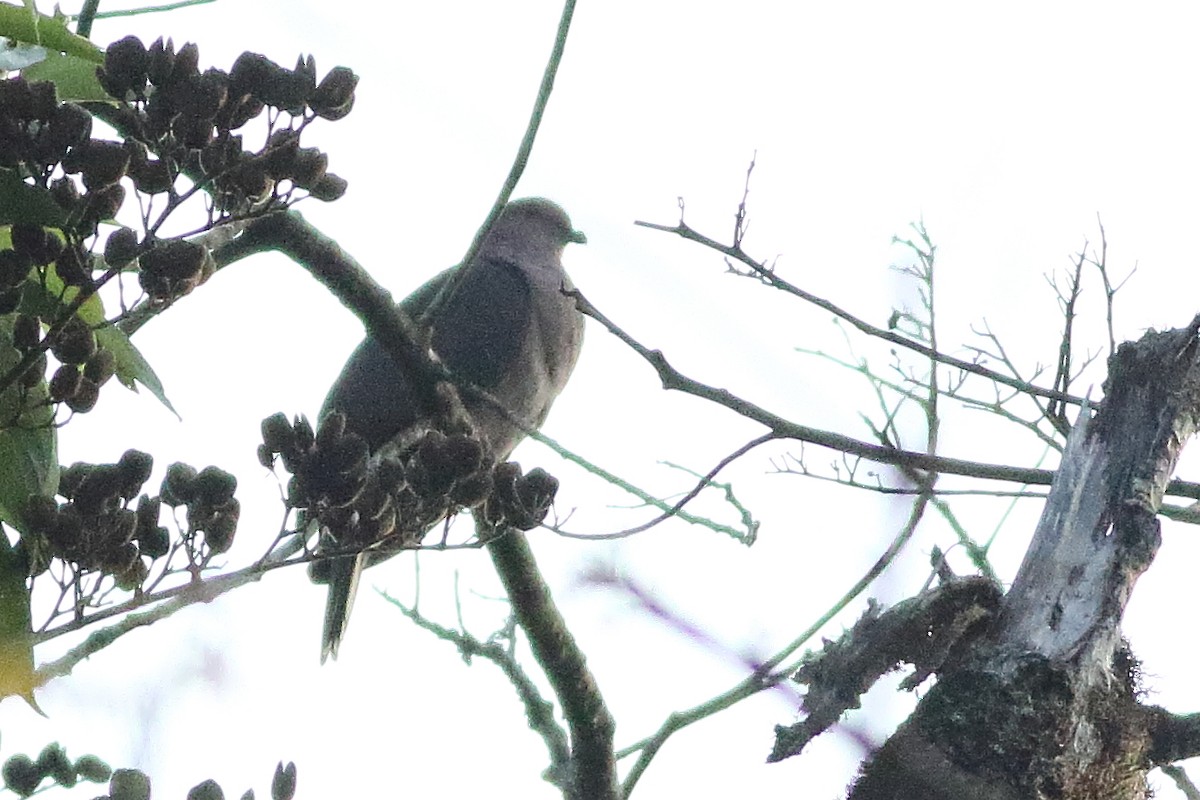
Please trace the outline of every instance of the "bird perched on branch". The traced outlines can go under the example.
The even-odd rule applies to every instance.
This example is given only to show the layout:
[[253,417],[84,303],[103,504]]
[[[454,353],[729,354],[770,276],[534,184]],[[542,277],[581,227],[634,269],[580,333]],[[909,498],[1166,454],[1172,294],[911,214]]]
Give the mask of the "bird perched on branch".
[[[489,463],[503,463],[528,432],[540,426],[565,385],[580,352],[584,320],[564,290],[572,287],[560,260],[566,244],[587,242],[560,206],[543,198],[514,200],[502,211],[470,265],[460,265],[437,275],[400,303],[400,308],[420,325],[438,294],[459,270],[468,270],[451,296],[441,299],[431,318],[424,321],[433,353],[450,372],[457,386],[481,388],[504,407],[503,411],[467,388],[459,391],[464,411]],[[335,411],[344,416],[345,431],[364,439],[373,457],[386,450],[411,443],[415,433],[435,426],[419,399],[430,394],[414,383],[416,379],[369,336],[353,353],[328,394],[321,413],[323,419]],[[382,548],[330,560],[324,573],[313,578],[329,585],[321,660],[338,653],[362,569],[399,552]]]

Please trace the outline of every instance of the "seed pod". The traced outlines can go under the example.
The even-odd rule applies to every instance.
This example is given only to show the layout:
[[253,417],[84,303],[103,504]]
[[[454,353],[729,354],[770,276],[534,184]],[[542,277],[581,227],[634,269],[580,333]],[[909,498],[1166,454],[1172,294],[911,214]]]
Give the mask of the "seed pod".
[[109,235],[104,247],[104,260],[111,267],[121,268],[130,263],[138,254],[137,233],[127,227],[121,227]]
[[325,175],[328,164],[328,156],[317,148],[299,148],[294,155],[291,172],[291,178],[296,185],[305,188],[311,187]]
[[139,537],[151,534],[157,528],[162,504],[159,497],[152,497],[144,494],[139,497],[136,509],[137,523],[137,533]]
[[66,498],[73,498],[76,492],[90,473],[94,465],[83,462],[76,462],[60,471],[58,494]]
[[169,39],[164,43],[163,37],[159,37],[148,49],[147,70],[147,75],[150,81],[156,86],[162,86],[169,80],[173,67],[175,56],[173,41]]
[[128,36],[108,46],[106,50],[104,64],[98,74],[101,84],[109,94],[120,100],[126,99],[127,93],[131,92],[136,96],[143,95],[147,79],[147,71],[150,59],[147,50],[139,38],[133,36]]
[[21,384],[26,388],[31,388],[37,385],[44,380],[48,364],[47,354],[43,351],[36,356],[34,361],[21,377]]
[[47,122],[51,119],[58,104],[57,87],[52,81],[36,81],[29,84],[31,103],[31,119],[41,122]]
[[15,316],[13,322],[12,343],[18,350],[27,351],[39,345],[41,329],[39,317],[22,313]]
[[308,189],[309,195],[318,200],[325,202],[330,202],[340,199],[345,193],[348,187],[348,181],[333,173],[326,173]]
[[138,545],[142,554],[152,559],[157,559],[167,554],[170,549],[170,534],[165,526],[156,526],[138,535]]
[[321,420],[315,439],[316,446],[321,449],[332,447],[335,443],[343,437],[346,429],[346,418],[344,414],[338,411],[332,411]]
[[135,187],[139,192],[152,195],[168,191],[173,184],[171,169],[166,161],[159,159],[149,159],[145,164],[133,170],[131,174]]
[[223,506],[233,500],[237,485],[237,481],[235,476],[215,466],[207,466],[197,476],[194,483],[194,489],[196,500],[207,504],[213,507]]
[[14,249],[25,254],[31,263],[39,266],[49,264],[57,258],[63,248],[62,240],[48,229],[36,224],[24,223],[14,223],[11,231]]
[[193,466],[180,462],[169,465],[160,489],[161,500],[169,506],[174,507],[191,503],[195,496],[195,481],[198,473]]
[[27,755],[17,753],[9,757],[4,764],[0,772],[6,786],[21,797],[27,797],[34,793],[43,778],[42,772]]
[[39,754],[36,764],[42,774],[51,777],[55,782],[67,788],[73,787],[77,779],[72,765],[63,748],[59,743],[55,742],[45,746]]
[[340,65],[329,72],[315,89],[309,101],[309,105],[318,116],[327,119],[337,119],[339,110],[353,102],[354,94],[359,78],[353,71]]
[[286,416],[280,411],[262,420],[261,429],[264,444],[274,453],[284,453],[296,447],[296,435]]
[[125,199],[125,187],[119,184],[113,184],[88,193],[89,205],[84,217],[94,226],[98,222],[114,220]]
[[64,176],[50,182],[50,192],[51,196],[59,207],[67,211],[72,211],[79,200],[80,196],[77,186],[71,178]]
[[236,188],[237,192],[251,202],[260,202],[268,197],[274,188],[274,182],[268,173],[266,165],[262,159],[254,158],[246,158],[231,173],[232,186]]
[[[139,555],[135,555],[132,561],[124,571],[114,576],[117,587],[125,591],[133,591],[141,587],[149,574],[149,569],[145,562]],[[111,794],[109,798],[116,798],[117,794]],[[131,545],[137,554],[138,550],[136,546]]]
[[52,353],[62,364],[84,364],[96,351],[96,342],[94,333],[89,326],[77,317],[72,317],[59,332],[51,348]]
[[26,253],[13,249],[0,250],[0,288],[11,288],[20,284],[28,275],[32,266],[31,260]]
[[292,178],[296,158],[299,151],[299,137],[295,131],[289,130],[281,130],[273,133],[268,139],[266,148],[262,151],[262,156],[269,175],[276,180],[283,180]]
[[33,117],[33,96],[28,82],[23,76],[17,76],[0,81],[0,108],[6,109],[6,115],[16,121],[21,122],[30,121]]
[[211,120],[194,117],[180,114],[174,118],[171,128],[177,140],[186,147],[192,149],[200,149],[207,145],[213,138],[213,128]]
[[21,289],[18,287],[9,289],[0,290],[0,315],[5,315],[10,314],[16,311],[20,304],[22,295]]
[[211,68],[188,83],[186,91],[180,93],[178,107],[180,113],[187,116],[208,121],[210,127],[214,118],[220,111],[227,100],[228,94],[229,76],[222,70]]
[[236,130],[260,116],[266,107],[260,99],[250,95],[246,95],[237,106],[231,109],[227,126],[228,130]]
[[154,460],[151,454],[135,449],[129,449],[123,453],[117,464],[121,477],[120,495],[128,501],[137,495],[144,483],[148,480],[153,469]]
[[198,67],[198,47],[195,43],[187,42],[176,54],[170,79],[170,85],[177,87],[184,87],[199,74]]
[[28,265],[35,263],[48,263],[36,260],[43,255],[45,250],[46,231],[41,225],[25,222],[13,222],[10,231],[12,250],[0,251],[0,258],[6,253],[15,251],[18,256],[23,256],[26,261],[26,268],[23,272],[28,273]]
[[271,793],[272,800],[293,800],[295,792],[297,771],[294,762],[289,762],[285,767],[282,762],[279,762],[272,780]]
[[66,247],[59,255],[55,262],[55,270],[59,278],[68,286],[85,286],[91,282],[91,262],[89,256],[76,247]]
[[98,400],[99,392],[99,386],[88,378],[82,377],[74,394],[66,400],[66,404],[71,411],[78,413],[86,413],[94,408]]
[[310,423],[304,415],[299,415],[294,418],[293,426],[296,437],[297,446],[302,453],[311,448],[315,440],[315,435]]
[[99,386],[103,385],[115,374],[116,364],[116,358],[110,350],[104,349],[98,349],[85,363],[83,372],[84,376]]
[[112,774],[112,768],[96,756],[92,755],[84,755],[75,761],[74,768],[79,778],[97,783],[108,781]]
[[49,383],[49,397],[54,402],[63,402],[74,395],[82,378],[78,367],[71,364],[63,364],[56,370]]
[[225,552],[231,547],[236,531],[240,509],[235,499],[231,508],[216,514],[203,528],[205,535],[205,542],[211,551],[218,554]]
[[71,496],[74,504],[82,515],[93,516],[118,505],[120,497],[121,475],[116,465],[108,464],[89,465],[83,479],[75,489]]
[[269,75],[279,66],[265,56],[257,53],[243,52],[235,61],[230,72],[230,79],[231,89],[239,96],[256,94],[266,82]]
[[202,267],[206,248],[199,243],[181,239],[172,239],[157,243],[140,257],[139,262],[143,272],[155,274],[174,280],[184,280],[198,275]]
[[308,98],[315,87],[311,84],[305,71],[297,72],[285,69],[272,63],[264,80],[253,93],[257,97],[265,104],[287,112],[295,116],[302,113]]
[[92,139],[88,139],[72,148],[62,162],[63,170],[69,174],[82,172],[84,187],[90,190],[109,186],[119,181],[127,172],[131,155],[122,142]]
[[482,471],[455,484],[451,494],[452,501],[457,505],[469,508],[474,508],[486,501],[493,488],[492,475],[490,471]]

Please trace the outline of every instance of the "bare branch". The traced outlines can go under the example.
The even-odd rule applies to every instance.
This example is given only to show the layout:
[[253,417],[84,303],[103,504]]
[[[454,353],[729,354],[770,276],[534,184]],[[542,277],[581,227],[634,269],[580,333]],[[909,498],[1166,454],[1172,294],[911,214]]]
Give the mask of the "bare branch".
[[681,220],[677,225],[670,226],[635,220],[635,225],[678,235],[682,238],[697,243],[748,266],[754,275],[769,285],[793,295],[837,316],[867,335],[905,348],[936,361],[1017,389],[1023,392],[1079,405],[1084,399],[1033,385],[988,369],[979,364],[953,357],[888,330],[870,324],[828,301],[812,294],[779,277],[773,270],[754,260],[738,247],[724,245],[693,230]]
[[511,602],[514,614],[529,640],[534,655],[550,682],[562,708],[571,733],[571,800],[615,800],[618,796],[613,740],[615,724],[583,654],[557,607],[543,578],[524,534],[510,527],[489,543],[487,548]]

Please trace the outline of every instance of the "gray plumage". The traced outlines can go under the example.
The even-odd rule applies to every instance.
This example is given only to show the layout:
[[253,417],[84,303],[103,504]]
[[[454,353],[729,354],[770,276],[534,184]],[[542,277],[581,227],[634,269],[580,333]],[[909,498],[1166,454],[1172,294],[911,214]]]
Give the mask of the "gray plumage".
[[[560,260],[566,244],[586,242],[561,207],[545,199],[531,198],[509,203],[483,243],[467,278],[430,323],[432,349],[458,381],[486,390],[531,429],[540,427],[574,367],[582,343],[583,319],[562,289],[572,287]],[[364,437],[373,453],[422,423],[412,384],[405,371],[370,337],[352,355],[327,396],[321,415],[337,410],[345,415],[348,430]],[[362,569],[378,560],[361,555],[336,560],[331,564],[321,660],[336,654],[345,629]],[[486,402],[461,395],[478,433],[498,463],[505,460],[527,433]],[[401,309],[417,321],[457,267],[441,272],[400,303]]]

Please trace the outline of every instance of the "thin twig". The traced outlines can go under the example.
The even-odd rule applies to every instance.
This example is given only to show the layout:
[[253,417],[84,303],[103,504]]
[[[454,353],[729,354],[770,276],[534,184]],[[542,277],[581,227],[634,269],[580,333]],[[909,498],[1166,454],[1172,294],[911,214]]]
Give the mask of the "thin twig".
[[566,0],[564,5],[551,55],[547,63],[526,131],[512,164],[508,175],[486,219],[468,248],[461,262],[462,268],[452,273],[437,295],[424,311],[422,321],[435,320],[440,310],[466,280],[468,275],[475,267],[475,260],[488,234],[508,202],[525,169],[553,89],[554,82],[562,58],[574,11],[575,0]]
[[529,727],[542,738],[549,753],[551,767],[547,771],[548,779],[561,789],[569,789],[570,748],[566,733],[555,718],[553,704],[544,698],[536,685],[522,668],[512,653],[493,638],[485,642],[461,630],[452,630],[427,619],[414,607],[408,607],[387,593],[382,591],[383,598],[395,606],[416,625],[453,644],[466,661],[476,656],[487,659],[500,668],[516,691],[525,710]]
[[[765,426],[780,438],[794,439],[884,463],[978,478],[1048,486],[1053,482],[1054,470],[1024,468],[970,461],[876,445],[839,434],[809,427],[795,423],[735,395],[727,390],[713,387],[684,375],[671,366],[661,351],[648,349],[611,321],[577,290],[566,293],[575,299],[580,312],[595,319],[651,365],[657,372],[664,389],[675,390],[708,400]],[[1167,488],[1166,494],[1200,500],[1200,484],[1172,479]]]
[[726,692],[688,710],[671,714],[656,733],[618,751],[618,759],[640,751],[640,755],[622,783],[622,798],[628,798],[648,766],[662,746],[675,732],[718,713],[790,677],[796,666],[779,667],[862,593],[894,558],[914,534],[927,504],[919,499],[913,506],[909,518],[885,551],[860,580],[815,622],[795,639],[750,675]]
[[681,220],[678,224],[671,226],[635,220],[635,225],[678,235],[684,239],[695,242],[748,266],[759,279],[776,288],[783,290],[841,318],[869,336],[892,343],[952,367],[1019,389],[1024,392],[1078,405],[1083,402],[1083,398],[1067,395],[1051,389],[1045,389],[993,371],[979,364],[956,358],[888,330],[870,324],[828,301],[810,293],[779,277],[774,271],[755,261],[739,248],[725,245],[695,231]]

